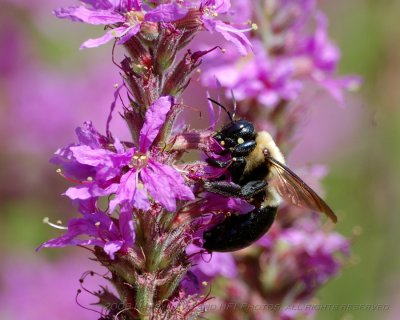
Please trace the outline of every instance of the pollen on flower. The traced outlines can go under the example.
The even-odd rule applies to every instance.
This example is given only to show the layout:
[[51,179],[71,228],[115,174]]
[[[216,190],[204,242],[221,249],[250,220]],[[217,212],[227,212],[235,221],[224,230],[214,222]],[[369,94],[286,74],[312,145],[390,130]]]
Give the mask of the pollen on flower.
[[141,154],[137,152],[132,158],[130,164],[129,162],[129,167],[131,168],[135,168],[140,169],[146,166],[148,161],[148,157],[145,155]]
[[92,182],[93,181],[93,177],[89,177],[91,176],[87,177],[87,180],[88,182]]
[[97,221],[95,224],[96,227],[99,227],[101,223],[99,222],[101,221]]
[[204,15],[208,16],[209,17],[217,17],[218,15],[218,13],[216,11],[217,8],[216,5],[211,5],[213,6],[209,6],[203,9],[205,10],[203,11]]

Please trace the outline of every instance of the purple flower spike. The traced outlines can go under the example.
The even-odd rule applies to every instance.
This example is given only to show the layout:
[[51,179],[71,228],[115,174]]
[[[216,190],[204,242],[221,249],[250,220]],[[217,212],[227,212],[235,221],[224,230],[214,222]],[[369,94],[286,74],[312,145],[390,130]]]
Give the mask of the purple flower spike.
[[[360,80],[355,77],[336,78],[335,74],[340,56],[340,50],[328,36],[328,22],[326,16],[316,8],[316,0],[299,0],[297,1],[276,1],[274,9],[271,13],[269,29],[270,35],[268,40],[261,36],[261,32],[252,34],[251,42],[253,47],[254,56],[242,58],[236,51],[228,49],[223,56],[216,54],[206,57],[208,61],[202,76],[202,83],[208,87],[215,87],[215,77],[225,88],[234,90],[236,99],[243,101],[255,98],[260,104],[269,108],[274,108],[281,102],[296,102],[300,98],[305,97],[312,84],[316,87],[321,87],[340,104],[344,105],[344,93],[349,90],[356,89],[360,84]],[[246,39],[237,38],[236,40],[229,39],[229,35],[222,33],[225,38],[237,46],[236,41],[242,41],[243,45],[247,43]],[[231,26],[222,26],[223,22],[211,20],[214,26],[214,30],[217,26],[228,31]],[[240,14],[241,5],[236,8],[236,13]],[[235,36],[244,35],[236,32]],[[256,6],[253,11],[257,10]]]

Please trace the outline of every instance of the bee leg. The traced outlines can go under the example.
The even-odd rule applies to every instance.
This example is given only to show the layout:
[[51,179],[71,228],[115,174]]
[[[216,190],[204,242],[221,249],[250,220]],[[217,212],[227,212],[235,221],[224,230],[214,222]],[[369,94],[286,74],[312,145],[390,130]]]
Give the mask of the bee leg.
[[209,164],[215,167],[221,168],[225,168],[230,164],[233,162],[231,160],[225,161],[218,160],[213,158],[207,158],[206,161]]
[[232,178],[234,182],[238,182],[243,173],[244,170],[246,165],[246,161],[244,157],[235,157],[230,160],[226,161],[223,161],[212,158],[208,158],[207,157],[206,162],[215,167],[220,168],[225,168],[229,165],[230,165],[229,170],[231,172]]
[[246,214],[234,215],[229,216],[223,221],[209,230],[204,232],[203,237],[205,241],[202,247],[210,251],[227,252],[239,250],[248,246],[255,242],[269,230],[276,216],[277,207],[272,207],[268,206],[258,208]]
[[246,164],[246,159],[243,157],[236,157],[232,159],[234,160],[229,168],[230,174],[231,172],[232,180],[236,183],[238,183],[243,174]]
[[263,180],[258,180],[254,181],[251,181],[243,186],[230,182],[225,181],[221,181],[205,182],[203,186],[204,186],[205,190],[214,193],[222,195],[226,197],[237,197],[246,199],[250,199],[252,197],[256,194],[264,190],[267,185],[267,182]]
[[267,185],[267,182],[264,180],[254,180],[256,181],[251,181],[244,185],[241,190],[241,197],[247,199],[251,198],[252,197],[260,192],[264,190]]
[[213,182],[206,181],[208,182],[204,182],[203,186],[206,191],[214,193],[225,196],[226,197],[240,197],[241,191],[241,186],[231,182],[223,181],[211,181]]
[[252,140],[248,141],[246,141],[240,144],[238,144],[234,147],[232,148],[231,153],[233,157],[243,157],[247,156],[255,149],[256,145],[256,141]]

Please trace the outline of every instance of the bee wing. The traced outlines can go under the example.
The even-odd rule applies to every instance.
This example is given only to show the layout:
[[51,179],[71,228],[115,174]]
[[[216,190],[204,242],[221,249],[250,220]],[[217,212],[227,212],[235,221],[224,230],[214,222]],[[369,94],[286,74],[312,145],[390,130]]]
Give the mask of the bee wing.
[[313,210],[325,213],[333,222],[337,223],[337,217],[329,206],[299,177],[291,170],[283,164],[271,157],[266,158],[270,165],[270,168],[273,172],[273,176],[271,180],[271,184],[284,199],[296,206]]

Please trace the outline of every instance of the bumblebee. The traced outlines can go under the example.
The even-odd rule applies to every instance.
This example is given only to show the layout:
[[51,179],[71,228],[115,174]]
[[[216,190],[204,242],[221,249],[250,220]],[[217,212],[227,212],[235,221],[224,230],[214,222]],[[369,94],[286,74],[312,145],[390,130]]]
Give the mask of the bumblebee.
[[254,210],[245,214],[232,214],[226,217],[223,221],[212,228],[204,232],[203,237],[205,241],[203,247],[209,251],[229,252],[238,250],[247,247],[256,241],[269,230],[275,218],[277,210],[283,199],[296,206],[324,213],[334,222],[338,219],[332,210],[307,184],[285,165],[285,159],[270,134],[266,131],[256,132],[254,125],[245,119],[235,120],[224,107],[214,100],[209,100],[223,108],[228,114],[231,121],[213,136],[223,148],[225,153],[231,154],[231,160],[222,161],[211,158],[206,159],[209,164],[220,168],[227,168],[233,181],[204,181],[205,190],[228,197],[239,197],[245,199],[251,204],[255,206]]

